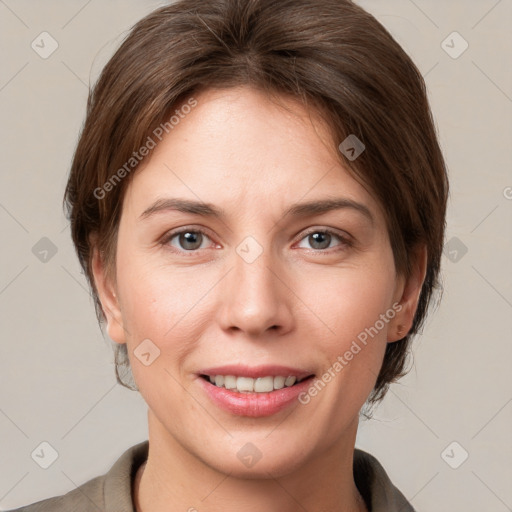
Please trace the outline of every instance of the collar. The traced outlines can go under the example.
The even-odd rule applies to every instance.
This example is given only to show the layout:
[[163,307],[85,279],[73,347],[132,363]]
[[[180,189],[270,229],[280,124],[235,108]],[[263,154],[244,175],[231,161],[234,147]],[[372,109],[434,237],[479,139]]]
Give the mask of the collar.
[[[413,508],[403,495],[392,483],[382,466],[376,458],[367,452],[356,448],[354,452],[354,480],[370,512],[415,512]],[[105,512],[117,512],[121,510],[127,512],[135,512],[133,504],[132,487],[137,470],[142,463],[148,459],[149,441],[147,440],[133,446],[126,450],[105,475],[104,488]]]

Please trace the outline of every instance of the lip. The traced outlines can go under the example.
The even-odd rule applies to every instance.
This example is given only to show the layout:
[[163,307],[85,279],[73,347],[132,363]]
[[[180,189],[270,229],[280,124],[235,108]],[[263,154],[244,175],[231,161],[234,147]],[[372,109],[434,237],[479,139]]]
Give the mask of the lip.
[[[199,372],[197,380],[205,393],[212,401],[216,405],[225,411],[239,416],[254,417],[263,417],[275,414],[290,406],[298,400],[298,396],[309,387],[314,376],[313,372],[282,366],[266,366],[250,367],[238,365],[229,365],[220,367],[204,369]],[[203,375],[231,375],[255,378],[269,376],[288,376],[292,375],[304,380],[292,386],[266,393],[260,393],[240,392],[218,387],[200,376]]]

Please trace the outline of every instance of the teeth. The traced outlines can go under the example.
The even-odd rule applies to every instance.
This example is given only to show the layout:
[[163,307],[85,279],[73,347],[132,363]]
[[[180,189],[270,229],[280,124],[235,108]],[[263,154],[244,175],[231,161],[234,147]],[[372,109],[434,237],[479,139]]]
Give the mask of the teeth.
[[282,389],[285,385],[286,378],[281,376],[275,376],[274,379],[273,383],[274,389]]
[[238,377],[236,381],[236,389],[241,392],[253,392],[254,390],[254,385],[255,381],[253,378],[243,377]]
[[291,386],[295,383],[296,379],[296,377],[292,376],[290,376],[286,378],[285,382],[285,386]]
[[227,389],[236,389],[237,387],[237,379],[235,376],[229,375],[224,377],[224,387]]
[[274,386],[273,384],[274,378],[271,376],[267,376],[269,377],[257,378],[254,382],[254,391],[257,392],[270,392],[274,390]]
[[218,375],[209,377],[210,382],[218,387],[222,387],[240,392],[247,392],[266,393],[294,385],[298,379],[294,376],[269,376],[257,378],[255,379],[247,377],[228,375]]

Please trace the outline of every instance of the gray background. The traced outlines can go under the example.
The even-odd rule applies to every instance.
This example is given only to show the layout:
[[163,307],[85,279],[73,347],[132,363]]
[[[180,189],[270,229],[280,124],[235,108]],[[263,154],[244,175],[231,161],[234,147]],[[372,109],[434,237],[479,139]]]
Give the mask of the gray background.
[[[61,203],[70,161],[84,114],[88,87],[132,24],[163,2],[149,1],[56,1],[0,0],[1,57],[0,82],[1,140],[0,225],[1,231],[0,272],[1,355],[0,360],[0,509],[5,510],[65,492],[106,471],[126,448],[147,438],[146,408],[141,396],[116,385],[110,341],[102,336],[94,315],[93,305],[75,255]],[[512,71],[511,0],[403,0],[359,1],[386,26],[415,61],[426,78],[432,106],[450,173],[451,193],[443,271],[445,291],[442,303],[414,344],[414,370],[398,384],[394,385],[372,420],[361,424],[357,445],[377,456],[394,482],[419,511],[512,511],[512,403],[511,359],[512,257]],[[30,456],[46,440],[59,454],[47,470],[39,466],[50,461]],[[32,40],[39,44],[38,52],[50,50],[52,42],[40,33],[47,31],[58,42],[58,49],[45,60],[31,48]],[[52,452],[43,445],[45,457]]]

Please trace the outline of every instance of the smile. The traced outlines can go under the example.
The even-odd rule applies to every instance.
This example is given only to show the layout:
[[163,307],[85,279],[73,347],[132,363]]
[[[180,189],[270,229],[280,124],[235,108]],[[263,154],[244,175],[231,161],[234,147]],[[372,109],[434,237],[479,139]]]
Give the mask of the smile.
[[242,376],[226,375],[202,375],[203,379],[208,379],[211,383],[220,388],[237,391],[241,393],[266,393],[292,386],[301,382],[305,378],[299,379],[295,376],[269,376],[254,378]]
[[290,367],[270,365],[255,367],[250,367],[236,364],[213,368],[202,369],[197,375],[197,381],[206,395],[215,406],[224,411],[237,416],[256,417],[261,417],[273,415],[298,402],[298,396],[309,387],[315,375],[311,371]]

